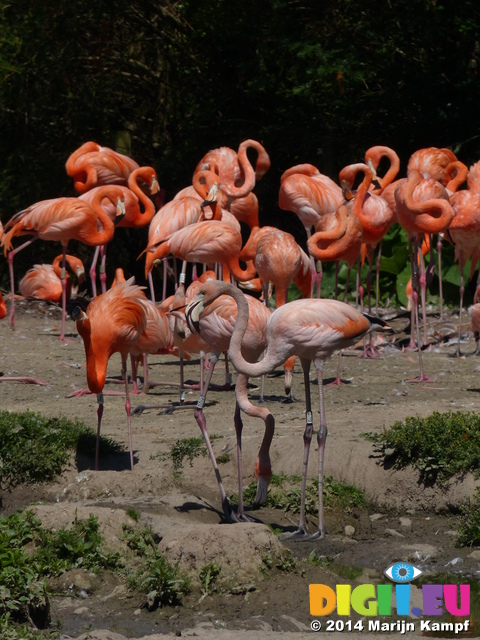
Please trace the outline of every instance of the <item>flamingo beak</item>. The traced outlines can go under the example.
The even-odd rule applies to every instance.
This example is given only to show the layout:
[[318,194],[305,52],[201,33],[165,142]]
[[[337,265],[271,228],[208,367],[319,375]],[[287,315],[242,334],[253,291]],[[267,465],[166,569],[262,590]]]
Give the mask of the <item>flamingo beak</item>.
[[203,303],[204,297],[204,293],[199,293],[186,307],[185,311],[185,315],[188,327],[194,333],[200,334],[200,317],[204,309]]

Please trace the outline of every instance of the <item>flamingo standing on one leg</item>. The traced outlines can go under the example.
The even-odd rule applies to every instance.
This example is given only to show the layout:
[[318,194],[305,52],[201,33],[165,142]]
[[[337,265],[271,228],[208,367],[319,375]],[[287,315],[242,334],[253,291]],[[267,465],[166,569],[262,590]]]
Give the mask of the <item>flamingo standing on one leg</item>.
[[[424,179],[420,171],[415,169],[410,172],[408,179],[401,181],[397,187],[395,193],[398,221],[405,230],[409,239],[412,274],[412,297],[416,330],[416,335],[419,358],[419,377],[413,381],[426,382],[431,380],[425,376],[421,350],[418,305],[418,285],[424,287],[426,282],[425,273],[425,267],[419,244],[419,238],[421,234],[442,233],[448,228],[454,217],[454,212],[448,200],[448,195],[439,182],[432,179]],[[424,320],[425,322],[426,311],[423,307]],[[418,272],[418,265],[420,265],[420,278]],[[412,326],[412,336],[414,331]]]
[[325,444],[327,432],[322,380],[324,361],[335,352],[352,345],[373,330],[391,331],[387,324],[378,319],[371,318],[342,302],[334,300],[303,299],[290,302],[275,310],[267,322],[267,347],[263,360],[254,363],[248,362],[242,354],[242,346],[249,319],[249,307],[244,295],[237,287],[218,281],[207,281],[192,302],[187,306],[186,316],[191,326],[198,325],[204,310],[223,294],[231,296],[236,302],[238,309],[234,330],[230,340],[229,355],[236,370],[246,376],[259,376],[269,372],[293,355],[300,357],[304,374],[307,424],[304,435],[304,449],[301,506],[299,526],[294,536],[307,536],[305,509],[307,470],[310,445],[313,433],[313,416],[310,397],[309,369],[312,360],[317,371],[320,406],[320,426],[317,437],[319,454],[318,467],[318,501],[319,515],[318,530],[310,539],[323,538],[326,532],[323,511],[323,472]]
[[[114,234],[115,224],[108,215],[103,207],[103,202],[106,198],[116,207],[117,215],[116,221],[119,222],[124,213],[121,189],[113,185],[107,185],[98,190],[94,200],[91,204],[80,199],[65,197],[41,201],[14,215],[5,225],[5,234],[0,241],[8,258],[11,284],[12,300],[10,311],[10,326],[14,329],[14,282],[13,259],[19,251],[38,239],[58,241],[62,242],[64,258],[61,277],[63,290],[62,301],[62,326],[60,340],[64,341],[66,306],[66,279],[65,260],[68,242],[74,238],[90,246],[105,244],[111,240]],[[15,249],[12,249],[12,238],[22,235],[30,235],[34,237]]]
[[72,312],[72,318],[76,320],[77,329],[83,340],[86,354],[87,382],[91,392],[97,394],[98,410],[98,420],[95,467],[98,471],[99,455],[99,442],[101,423],[103,412],[103,391],[109,359],[113,353],[120,352],[125,383],[126,402],[125,407],[127,417],[131,470],[134,466],[132,433],[131,428],[131,406],[128,389],[127,358],[139,338],[147,326],[147,316],[146,299],[142,289],[134,284],[134,277],[125,282],[117,284],[106,292],[93,299],[84,313],[78,307],[76,313]]
[[[335,212],[344,199],[342,189],[329,177],[320,173],[315,166],[308,164],[300,164],[290,168],[282,174],[279,195],[278,204],[281,209],[294,212],[300,219],[306,231],[307,237],[311,237],[311,228],[317,225],[322,215]],[[320,298],[321,280],[321,272],[317,272],[312,257],[312,275],[311,296],[316,282],[317,287],[316,294]]]

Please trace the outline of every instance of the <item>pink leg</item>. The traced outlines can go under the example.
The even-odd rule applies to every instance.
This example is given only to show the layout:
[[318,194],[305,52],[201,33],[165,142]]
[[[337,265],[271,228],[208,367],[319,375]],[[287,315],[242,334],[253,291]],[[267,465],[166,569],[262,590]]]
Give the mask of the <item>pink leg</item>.
[[102,293],[105,293],[107,289],[106,284],[107,277],[106,274],[106,245],[102,245],[100,249],[101,258],[100,273],[99,277],[101,282]]
[[97,410],[97,434],[96,445],[95,466],[95,470],[98,471],[99,467],[99,454],[100,438],[101,422],[103,414],[104,406],[104,397],[101,391],[97,396],[98,409]]
[[31,244],[39,238],[35,237],[21,245],[15,249],[9,252],[7,257],[9,266],[10,279],[11,287],[11,301],[9,315],[9,323],[12,330],[14,330],[14,304],[15,290],[14,271],[13,264],[14,256],[27,246]]
[[96,266],[100,252],[100,246],[97,246],[95,249],[94,255],[90,269],[89,273],[91,284],[93,297],[97,297],[96,278]]
[[320,407],[320,426],[317,433],[318,453],[318,510],[319,514],[318,531],[308,539],[315,540],[325,537],[326,529],[324,517],[323,494],[324,458],[325,445],[328,431],[326,421],[324,398],[323,385],[322,381],[323,377],[323,361],[316,368],[317,372]]

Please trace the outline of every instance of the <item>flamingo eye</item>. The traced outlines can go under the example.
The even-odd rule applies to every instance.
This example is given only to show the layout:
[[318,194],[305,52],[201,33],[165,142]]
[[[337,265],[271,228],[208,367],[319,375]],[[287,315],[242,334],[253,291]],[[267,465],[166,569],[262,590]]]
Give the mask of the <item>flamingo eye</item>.
[[384,571],[385,575],[391,580],[398,583],[406,583],[411,581],[420,576],[423,572],[419,569],[407,563],[399,562],[391,565]]

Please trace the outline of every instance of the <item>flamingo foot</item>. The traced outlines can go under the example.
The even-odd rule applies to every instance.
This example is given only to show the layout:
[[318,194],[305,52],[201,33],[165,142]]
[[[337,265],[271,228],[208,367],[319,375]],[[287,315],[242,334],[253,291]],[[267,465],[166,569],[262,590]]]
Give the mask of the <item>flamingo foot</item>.
[[435,382],[435,379],[428,378],[425,374],[421,374],[415,378],[406,380],[407,383],[431,383]]
[[306,529],[307,528],[299,527],[296,531],[290,534],[285,534],[280,537],[280,540],[287,540],[292,539],[306,540],[310,537]]
[[326,530],[317,530],[315,533],[305,538],[306,541],[314,541],[319,540],[325,538],[326,532]]
[[249,516],[243,511],[237,511],[236,516],[237,517],[239,522],[258,522],[258,520],[254,518]]
[[223,510],[227,523],[231,524],[240,523],[241,521],[235,512],[231,507],[229,502],[227,498],[225,498],[222,505],[223,506]]
[[340,378],[336,378],[335,380],[327,384],[326,386],[347,386]]
[[33,384],[43,386],[48,386],[50,383],[31,377],[5,377],[0,374],[0,382],[19,382],[23,384]]

